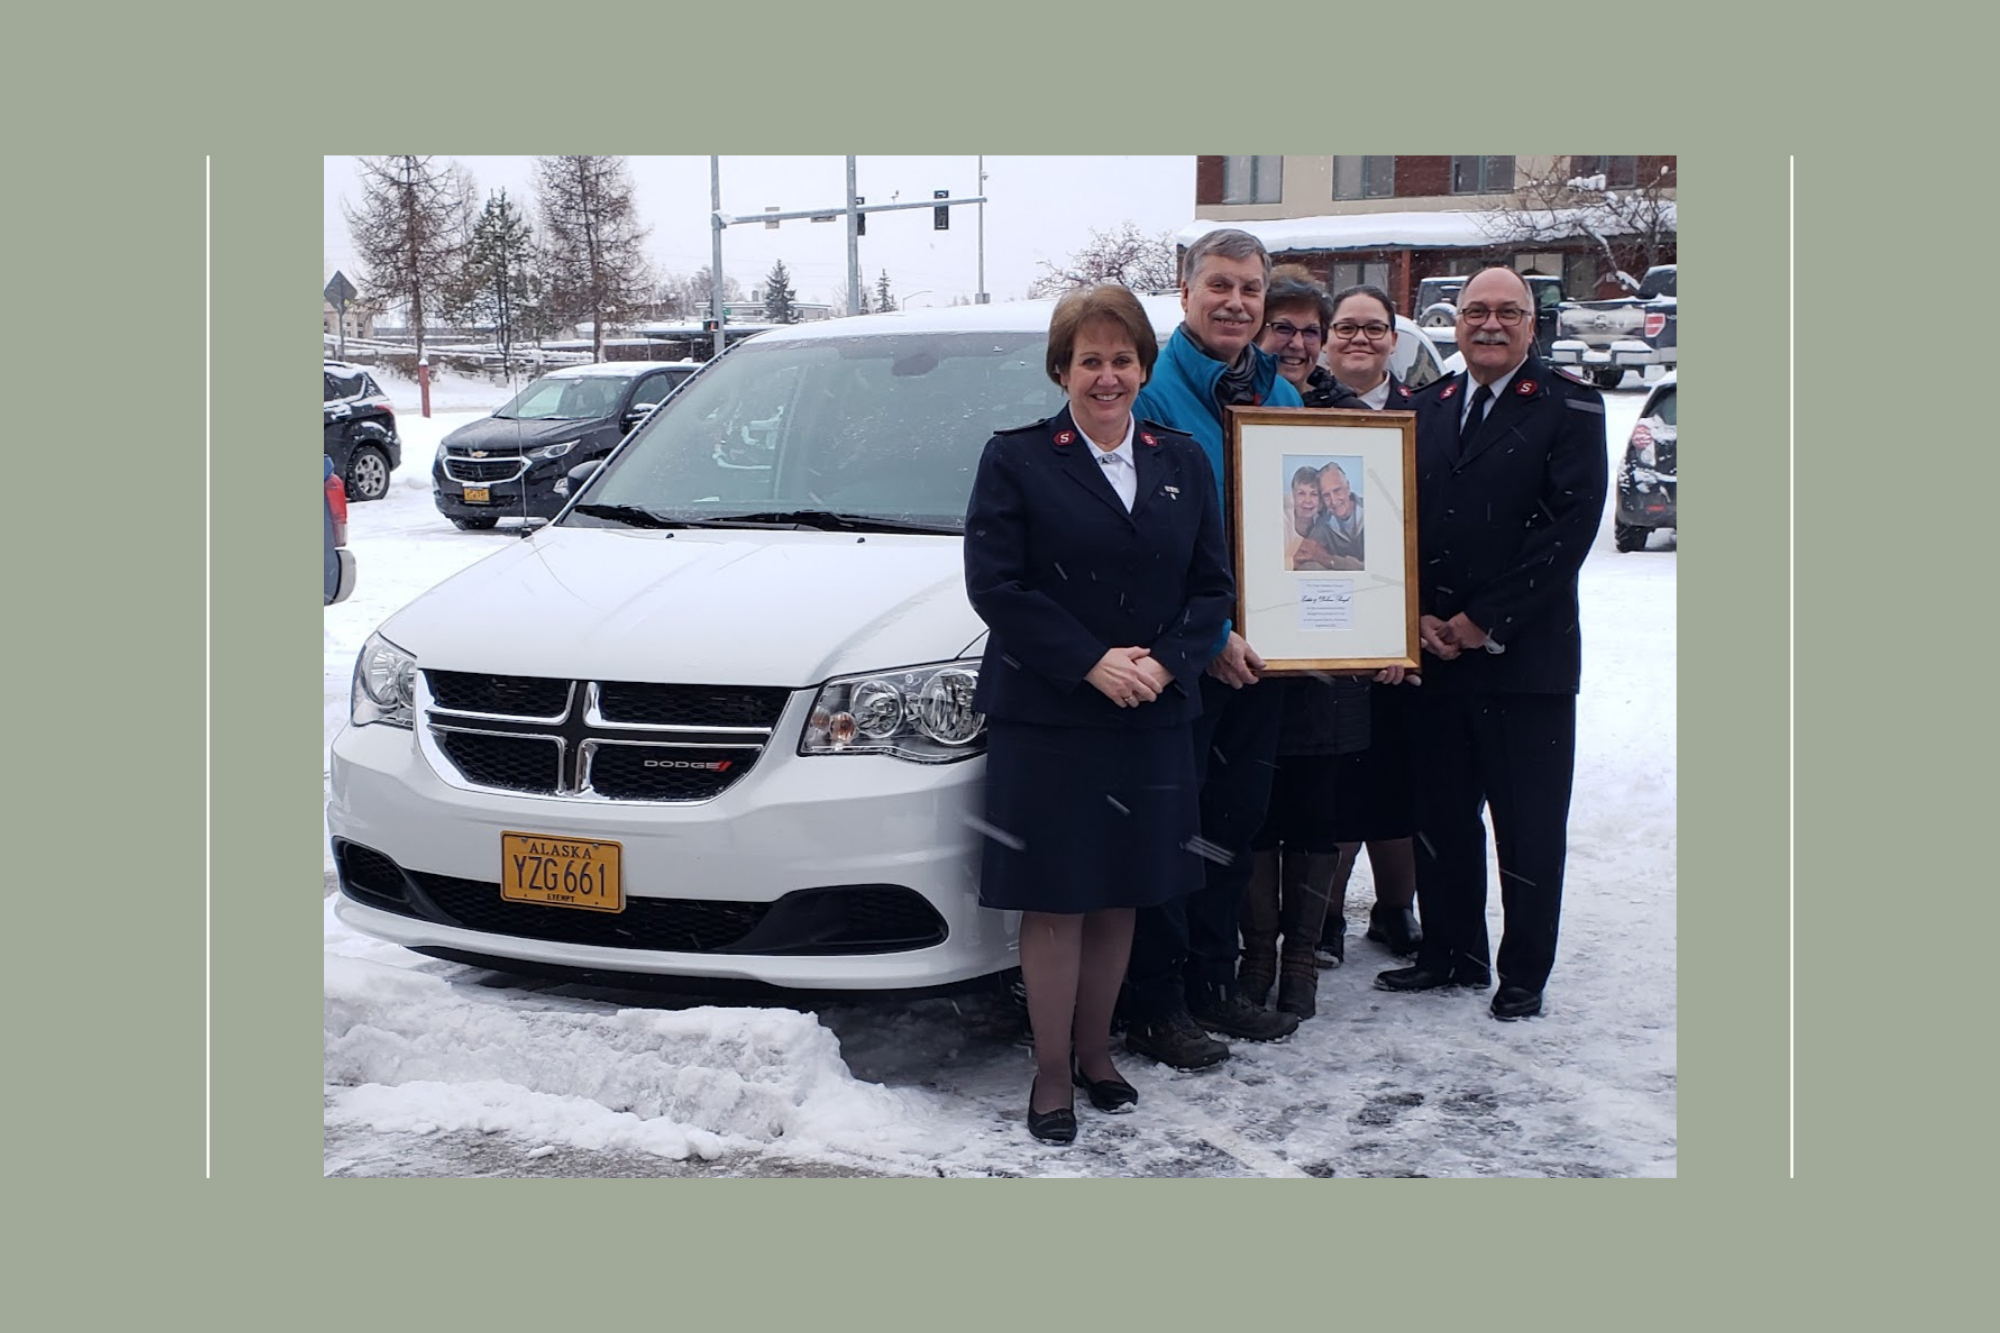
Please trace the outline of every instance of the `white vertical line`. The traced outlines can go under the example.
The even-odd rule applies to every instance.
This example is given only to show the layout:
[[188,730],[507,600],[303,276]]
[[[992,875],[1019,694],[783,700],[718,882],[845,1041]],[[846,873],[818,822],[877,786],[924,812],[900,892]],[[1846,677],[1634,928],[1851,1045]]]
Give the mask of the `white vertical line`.
[[1795,677],[1796,664],[1795,551],[1796,513],[1795,476],[1796,322],[1796,156],[1789,158],[1788,279],[1788,634],[1788,838],[1789,957],[1788,968],[1789,1013],[1788,1100],[1789,1173],[1796,1179],[1796,871],[1795,862],[1796,832],[1795,749],[1796,727]]
[[205,1069],[204,1140],[205,1178],[212,1178],[212,909],[211,858],[212,798],[212,557],[210,553],[212,508],[212,252],[212,156],[205,159],[204,197],[205,207],[204,259],[205,269],[204,345],[205,357],[204,398],[205,417],[204,464],[205,495],[204,504],[204,651],[204,702],[205,724],[204,778],[205,806],[204,833],[204,1005]]

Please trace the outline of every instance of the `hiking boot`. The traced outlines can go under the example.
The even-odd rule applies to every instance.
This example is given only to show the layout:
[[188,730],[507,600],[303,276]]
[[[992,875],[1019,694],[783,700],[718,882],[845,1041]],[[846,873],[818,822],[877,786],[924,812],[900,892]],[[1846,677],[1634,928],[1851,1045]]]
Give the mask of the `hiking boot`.
[[1251,1004],[1240,994],[1218,988],[1208,988],[1208,993],[1199,998],[1190,995],[1189,1010],[1195,1023],[1210,1031],[1250,1041],[1274,1041],[1290,1035],[1298,1026],[1299,1019],[1296,1015],[1263,1009]]
[[1318,978],[1318,965],[1315,957],[1308,955],[1287,955],[1283,960],[1278,989],[1277,1011],[1303,1020],[1315,1016]]
[[1134,1021],[1128,1025],[1125,1036],[1126,1048],[1134,1053],[1179,1070],[1198,1070],[1216,1065],[1229,1057],[1231,1048],[1209,1036],[1184,1009],[1173,1014],[1150,1022]]

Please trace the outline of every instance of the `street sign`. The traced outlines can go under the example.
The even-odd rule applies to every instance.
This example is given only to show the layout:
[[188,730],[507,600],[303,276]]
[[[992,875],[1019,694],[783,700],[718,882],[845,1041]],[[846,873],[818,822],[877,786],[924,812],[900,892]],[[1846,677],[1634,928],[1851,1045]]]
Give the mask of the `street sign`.
[[326,301],[339,309],[358,296],[358,291],[342,272],[336,271],[323,290]]

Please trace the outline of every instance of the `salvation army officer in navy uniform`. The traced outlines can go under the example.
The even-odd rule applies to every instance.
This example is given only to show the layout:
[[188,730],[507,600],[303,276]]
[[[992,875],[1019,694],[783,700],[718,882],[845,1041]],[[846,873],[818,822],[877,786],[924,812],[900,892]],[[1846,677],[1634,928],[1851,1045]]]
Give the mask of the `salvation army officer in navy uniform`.
[[1020,957],[1037,1057],[1027,1123],[1037,1138],[1064,1143],[1075,1137],[1072,1083],[1101,1110],[1129,1110],[1137,1098],[1110,1061],[1110,1022],[1129,957],[1135,911],[1192,891],[1202,883],[1202,862],[1189,844],[1200,831],[1191,724],[1200,711],[1199,677],[1224,640],[1234,598],[1216,482],[1204,452],[1189,436],[1133,417],[1133,404],[1158,355],[1158,342],[1138,298],[1110,283],[1065,296],[1052,315],[1046,367],[1070,401],[1056,417],[994,435],[980,460],[966,519],[964,554],[968,599],[990,630],[974,702],[988,719],[982,904],[1022,912]]
[[1555,957],[1564,873],[1582,655],[1577,576],[1602,519],[1608,473],[1603,400],[1595,390],[1555,373],[1532,355],[1536,303],[1524,280],[1510,268],[1489,268],[1474,276],[1461,292],[1457,338],[1468,372],[1432,383],[1416,395],[1422,689],[1414,697],[1413,735],[1424,771],[1418,802],[1417,886],[1423,934],[1415,966],[1381,973],[1377,986],[1402,991],[1491,984],[1485,910],[1488,888],[1482,809],[1492,813],[1505,922],[1492,1013],[1503,1020],[1538,1015]]

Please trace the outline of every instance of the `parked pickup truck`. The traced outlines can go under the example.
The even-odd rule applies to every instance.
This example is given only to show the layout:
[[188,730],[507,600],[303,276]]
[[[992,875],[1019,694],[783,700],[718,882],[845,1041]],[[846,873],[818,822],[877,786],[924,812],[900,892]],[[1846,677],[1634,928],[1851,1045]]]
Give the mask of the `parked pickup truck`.
[[1648,268],[1635,295],[1611,300],[1563,303],[1557,313],[1558,331],[1549,358],[1559,365],[1575,366],[1601,388],[1615,388],[1627,368],[1677,365],[1677,330],[1676,265],[1665,265]]

